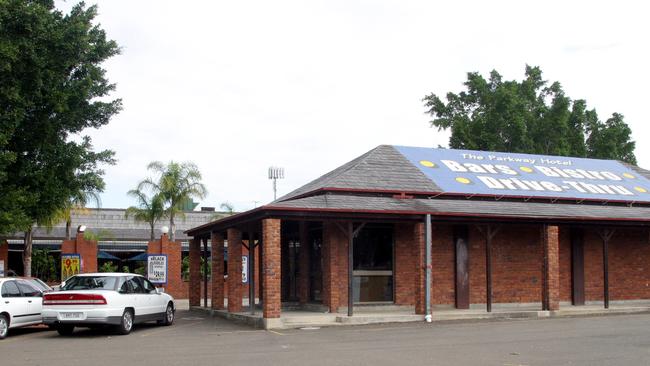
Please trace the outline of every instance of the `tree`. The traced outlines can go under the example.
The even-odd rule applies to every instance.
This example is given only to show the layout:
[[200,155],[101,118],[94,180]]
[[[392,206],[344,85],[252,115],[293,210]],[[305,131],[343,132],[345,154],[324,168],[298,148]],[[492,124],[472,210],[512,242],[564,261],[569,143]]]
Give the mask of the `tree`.
[[162,197],[167,206],[166,213],[170,220],[170,239],[175,241],[175,219],[176,215],[183,215],[182,207],[183,203],[194,198],[203,199],[207,194],[207,190],[201,182],[201,174],[195,164],[189,162],[179,163],[172,161],[166,165],[161,162],[156,161],[149,164],[148,169],[153,171],[159,175],[157,180],[148,178],[140,182],[137,189],[141,191],[148,189]]
[[435,118],[429,122],[440,130],[451,130],[449,144],[451,148],[600,158],[622,160],[633,164],[637,163],[634,154],[635,143],[631,139],[631,131],[620,114],[616,113],[604,123],[599,121],[595,109],[588,110],[585,100],[572,100],[566,96],[559,82],[549,83],[542,78],[542,70],[538,67],[526,66],[525,79],[521,81],[504,81],[498,71],[492,71],[488,80],[478,73],[467,73],[466,90],[457,94],[450,92],[446,94],[446,102],[433,93],[423,98],[428,114]]
[[137,206],[130,206],[125,212],[125,217],[133,216],[136,221],[145,222],[150,226],[150,239],[151,241],[155,240],[155,223],[157,222],[165,216],[164,200],[161,194],[154,194],[150,199],[146,193],[139,189],[135,189],[128,191],[128,195],[137,199]]
[[24,269],[27,276],[31,271],[31,226],[51,222],[78,192],[100,192],[104,189],[100,164],[114,164],[113,152],[109,150],[94,152],[89,136],[82,136],[82,130],[104,126],[121,108],[121,99],[107,100],[114,87],[106,78],[100,63],[120,52],[117,43],[107,39],[104,30],[92,23],[97,13],[96,6],[87,7],[81,2],[66,15],[56,10],[52,0],[0,0],[0,233],[25,231]]
[[[93,187],[94,190],[90,191],[83,191],[77,192],[71,196],[64,206],[59,212],[57,216],[66,222],[66,229],[65,240],[71,240],[72,213],[77,212],[82,213],[87,212],[86,207],[90,202],[94,203],[97,207],[101,206],[101,199],[99,195],[100,190],[96,187]],[[99,186],[103,189],[104,183],[102,179]]]
[[234,212],[234,205],[231,203],[227,201],[220,203],[220,209],[228,214],[232,215]]

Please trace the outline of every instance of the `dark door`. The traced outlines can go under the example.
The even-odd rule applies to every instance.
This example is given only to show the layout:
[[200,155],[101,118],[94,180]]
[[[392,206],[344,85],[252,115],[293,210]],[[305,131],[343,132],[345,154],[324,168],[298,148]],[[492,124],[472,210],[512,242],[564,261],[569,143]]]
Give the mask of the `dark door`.
[[455,271],[456,293],[455,291],[456,308],[461,309],[469,309],[469,259],[468,236],[468,230],[467,226],[454,226],[454,233],[455,257]]
[[307,249],[310,251],[309,258],[310,263],[309,266],[309,277],[310,301],[317,302],[322,302],[322,257],[321,253],[322,241],[322,230],[310,232],[308,243],[309,244]]

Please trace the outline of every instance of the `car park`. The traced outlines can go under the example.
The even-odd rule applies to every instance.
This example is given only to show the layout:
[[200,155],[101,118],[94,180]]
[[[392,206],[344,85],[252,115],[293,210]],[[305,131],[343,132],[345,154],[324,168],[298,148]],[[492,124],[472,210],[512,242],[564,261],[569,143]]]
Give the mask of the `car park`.
[[42,307],[43,293],[28,281],[24,279],[16,278],[0,278],[0,339],[4,339],[7,335],[10,329],[20,327],[40,324],[42,321],[41,313]]
[[130,333],[134,324],[152,321],[162,325],[170,325],[174,322],[175,305],[172,297],[156,288],[152,283],[143,276],[125,273],[93,273],[78,275],[71,277],[62,283],[59,291],[45,294],[43,300],[43,308],[42,315],[44,324],[54,328],[62,335],[71,335],[76,327],[113,326],[119,334],[126,334]]

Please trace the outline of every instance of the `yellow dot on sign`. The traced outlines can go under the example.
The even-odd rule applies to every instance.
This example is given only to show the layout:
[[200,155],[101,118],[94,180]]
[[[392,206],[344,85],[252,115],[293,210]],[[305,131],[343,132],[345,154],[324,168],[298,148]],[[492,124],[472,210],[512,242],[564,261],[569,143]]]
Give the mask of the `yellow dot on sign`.
[[421,165],[427,167],[432,168],[436,166],[433,162],[425,160],[423,160],[419,162]]
[[635,176],[629,173],[623,173],[623,176],[627,178],[632,179],[636,178]]
[[640,187],[634,187],[635,190],[641,193],[647,193],[648,191],[647,189]]
[[468,179],[463,177],[457,177],[455,180],[460,183],[466,184],[470,184],[471,182],[472,181]]
[[521,169],[520,170],[527,173],[532,173],[533,171],[533,169],[529,167],[523,166],[519,168]]

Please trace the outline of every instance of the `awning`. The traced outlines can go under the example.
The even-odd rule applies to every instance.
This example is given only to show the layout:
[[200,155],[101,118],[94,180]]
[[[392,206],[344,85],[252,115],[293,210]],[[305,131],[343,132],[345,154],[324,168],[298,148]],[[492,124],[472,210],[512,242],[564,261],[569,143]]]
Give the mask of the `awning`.
[[127,261],[147,261],[148,255],[147,253],[141,253],[139,254],[134,256],[127,259]]
[[98,251],[97,257],[98,259],[111,260],[120,260],[120,258],[103,251]]

